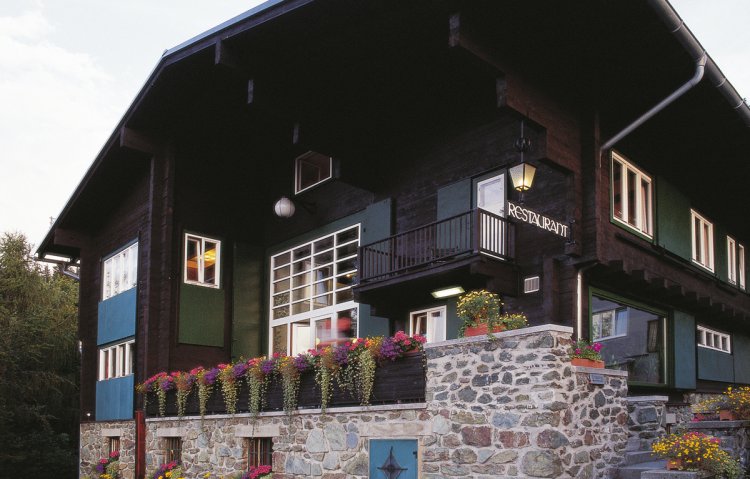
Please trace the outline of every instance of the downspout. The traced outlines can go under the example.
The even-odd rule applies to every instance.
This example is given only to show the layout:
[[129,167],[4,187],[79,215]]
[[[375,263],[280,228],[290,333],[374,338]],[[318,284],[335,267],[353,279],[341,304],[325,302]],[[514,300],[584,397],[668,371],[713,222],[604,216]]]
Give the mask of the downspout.
[[700,82],[704,75],[706,64],[708,57],[704,52],[697,62],[695,72],[692,78],[659,103],[642,115],[600,147],[600,163],[601,161],[601,155],[648,120],[687,92]]
[[80,279],[79,275],[77,275],[71,272],[67,271],[66,267],[62,264],[58,264],[58,272],[72,279],[77,282],[80,282]]
[[583,273],[597,265],[597,263],[593,263],[582,267],[578,270],[576,278],[576,293],[577,297],[576,312],[576,331],[577,337],[573,339],[583,339],[583,317],[582,313],[583,281]]

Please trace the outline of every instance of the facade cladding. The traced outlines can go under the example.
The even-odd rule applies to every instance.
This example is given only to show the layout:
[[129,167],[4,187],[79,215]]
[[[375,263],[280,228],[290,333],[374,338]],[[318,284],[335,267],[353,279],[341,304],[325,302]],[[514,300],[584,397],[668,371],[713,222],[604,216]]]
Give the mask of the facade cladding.
[[[624,0],[605,2],[364,2],[271,1],[172,50],[167,51],[37,251],[67,257],[81,264],[80,336],[83,346],[81,409],[84,422],[132,420],[143,407],[132,386],[153,374],[277,352],[296,353],[320,344],[360,336],[421,332],[434,341],[457,338],[456,296],[436,300],[431,293],[446,286],[491,290],[503,296],[506,312],[527,314],[531,325],[554,324],[573,328],[574,336],[602,342],[608,367],[629,372],[629,395],[664,395],[679,403],[690,394],[719,391],[731,383],[750,383],[750,316],[745,249],[750,242],[750,226],[745,220],[749,111],[728,82],[715,81],[721,70],[694,45],[698,44],[667,3]],[[689,90],[624,137],[617,133],[692,77]],[[536,167],[532,187],[520,193],[511,178],[519,162]]]

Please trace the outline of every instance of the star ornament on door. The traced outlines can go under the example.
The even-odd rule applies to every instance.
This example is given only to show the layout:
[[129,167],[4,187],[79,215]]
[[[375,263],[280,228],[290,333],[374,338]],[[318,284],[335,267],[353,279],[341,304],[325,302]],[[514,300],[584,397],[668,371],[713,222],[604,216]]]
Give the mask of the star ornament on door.
[[393,453],[393,447],[391,446],[389,455],[383,465],[377,468],[378,470],[382,471],[384,479],[398,479],[402,472],[409,470],[405,468],[402,468],[396,459]]

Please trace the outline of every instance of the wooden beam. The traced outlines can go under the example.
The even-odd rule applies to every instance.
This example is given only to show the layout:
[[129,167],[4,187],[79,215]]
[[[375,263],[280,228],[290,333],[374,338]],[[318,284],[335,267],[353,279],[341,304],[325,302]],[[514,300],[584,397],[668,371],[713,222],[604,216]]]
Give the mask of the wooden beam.
[[83,248],[87,242],[87,238],[78,232],[73,231],[60,228],[55,228],[53,241],[54,245],[77,248]]
[[126,127],[122,127],[119,134],[120,142],[120,147],[126,148],[151,155],[155,155],[163,150],[161,143],[156,141],[145,133]]
[[243,69],[242,63],[239,59],[238,55],[227,45],[225,41],[218,39],[215,44],[215,53],[214,62],[216,66],[226,67],[233,70],[242,71]]

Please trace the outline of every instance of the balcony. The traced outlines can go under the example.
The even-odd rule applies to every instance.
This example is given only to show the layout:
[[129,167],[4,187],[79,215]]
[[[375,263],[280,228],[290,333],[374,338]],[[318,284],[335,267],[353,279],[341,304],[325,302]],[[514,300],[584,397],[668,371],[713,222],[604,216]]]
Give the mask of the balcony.
[[[410,294],[414,294],[416,289],[423,291],[428,287],[444,285],[451,281],[469,287],[485,286],[488,278],[495,278],[501,282],[506,279],[507,284],[499,285],[501,289],[510,289],[515,292],[516,282],[512,264],[515,250],[515,224],[505,218],[484,210],[476,209],[362,246],[359,250],[359,269],[360,279],[355,291],[360,301],[367,302],[377,301],[378,292],[385,293],[385,289],[411,281]],[[397,291],[392,290],[387,294],[392,298]]]

